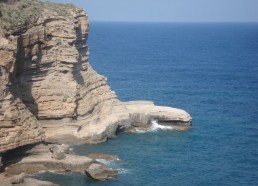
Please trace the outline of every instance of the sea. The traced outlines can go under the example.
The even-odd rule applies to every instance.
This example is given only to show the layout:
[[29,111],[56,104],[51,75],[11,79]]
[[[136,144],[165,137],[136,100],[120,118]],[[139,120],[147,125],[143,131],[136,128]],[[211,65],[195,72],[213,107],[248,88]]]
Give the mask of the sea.
[[127,23],[91,22],[88,43],[90,51],[90,62],[96,71],[108,78],[108,82],[121,101],[142,100],[151,100],[157,105],[170,106],[186,110],[193,118],[192,129],[185,131],[179,131],[167,128],[157,127],[147,132],[122,133],[102,144],[73,146],[74,152],[80,155],[85,155],[89,153],[105,153],[119,155],[119,161],[109,161],[99,160],[119,171],[118,178],[105,181],[94,181],[82,174],[76,173],[48,173],[36,174],[35,177],[46,180],[65,186],[196,186],[258,186],[258,23]]

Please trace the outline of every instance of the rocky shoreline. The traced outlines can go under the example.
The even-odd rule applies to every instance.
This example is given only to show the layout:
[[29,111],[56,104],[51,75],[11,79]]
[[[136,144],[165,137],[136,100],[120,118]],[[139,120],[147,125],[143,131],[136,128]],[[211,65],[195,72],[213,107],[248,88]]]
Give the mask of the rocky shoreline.
[[112,170],[102,163],[92,158],[85,156],[79,156],[75,154],[70,150],[68,145],[52,145],[39,144],[37,145],[32,145],[24,147],[17,149],[5,154],[3,158],[5,161],[5,175],[11,177],[15,180],[15,178],[23,177],[22,174],[30,174],[47,171],[60,172],[78,172],[87,175],[91,178],[98,180],[103,180],[112,178],[116,178],[117,174],[117,170]]
[[26,177],[26,175],[21,179],[17,181],[23,182],[21,183],[14,183],[14,182],[11,177],[7,177],[3,174],[0,174],[1,185],[6,186],[16,185],[23,186],[33,186],[31,185],[36,186],[57,186],[59,185],[46,181],[44,181],[29,177]]
[[[186,130],[191,127],[192,118],[186,111],[174,108],[158,106],[148,101],[142,101],[122,102],[117,99],[115,92],[110,89],[106,82],[106,78],[93,70],[88,61],[89,51],[86,43],[89,30],[89,20],[84,10],[69,4],[57,4],[48,2],[20,0],[14,1],[7,0],[0,2],[0,131],[0,177],[10,183],[10,179],[2,174],[11,175],[19,175],[23,173],[34,173],[40,171],[77,171],[82,172],[95,179],[106,179],[116,177],[117,172],[107,167],[93,158],[73,155],[58,146],[53,152],[48,145],[55,144],[94,144],[104,142],[110,138],[115,137],[118,133],[139,130],[148,130],[151,126],[152,121],[157,121],[160,125],[169,126],[179,130]],[[32,178],[26,178],[24,184],[35,182]]]

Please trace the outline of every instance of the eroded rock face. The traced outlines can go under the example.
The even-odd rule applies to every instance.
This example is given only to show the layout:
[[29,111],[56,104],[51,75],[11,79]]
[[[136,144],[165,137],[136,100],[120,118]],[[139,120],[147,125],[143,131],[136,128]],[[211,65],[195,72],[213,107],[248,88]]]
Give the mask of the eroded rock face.
[[[0,62],[0,141],[0,153],[15,147],[40,141],[44,138],[44,131],[41,126],[39,121],[52,119],[58,123],[63,122],[65,117],[69,121],[76,120],[80,117],[90,116],[97,113],[106,103],[116,101],[114,92],[110,91],[109,87],[106,83],[106,78],[96,73],[91,67],[88,62],[88,49],[86,42],[89,28],[88,25],[88,18],[82,9],[63,5],[64,10],[67,11],[67,15],[61,15],[44,5],[42,14],[36,19],[31,20],[25,27],[23,25],[13,26],[13,30],[6,30],[7,35],[3,36],[1,31]],[[28,6],[33,6],[36,1],[25,5]],[[41,3],[34,6],[43,6]],[[58,6],[60,12],[62,5]]]
[[115,178],[117,177],[118,171],[114,170],[111,169],[106,167],[104,164],[94,163],[90,165],[89,168],[86,169],[85,172],[88,176],[94,179],[99,180],[104,180],[108,179]]
[[[25,175],[24,173],[28,174],[35,173],[41,171],[69,172],[76,172],[85,173],[92,178],[99,180],[105,180],[110,178],[114,178],[117,176],[118,172],[114,170],[109,168],[102,163],[88,157],[84,156],[73,155],[67,154],[64,159],[55,159],[51,158],[51,153],[46,145],[40,144],[35,146],[31,145],[31,147],[27,149],[23,147],[18,150],[20,151],[14,150],[8,154],[11,155],[6,162],[8,166],[5,168],[5,172],[6,176],[12,176],[10,181],[15,184],[26,182],[29,180],[25,179]],[[19,153],[19,156],[14,155],[15,153]]]
[[70,150],[70,149],[69,145],[65,145],[65,144],[60,145],[50,144],[49,147],[50,152],[52,152],[52,158],[55,159],[60,160],[65,158],[65,154],[69,154]]
[[41,18],[41,25],[33,27],[18,37],[18,52],[17,57],[18,61],[16,83],[20,92],[21,98],[30,110],[39,120],[50,119],[57,119],[68,118],[75,119],[92,113],[99,104],[103,104],[105,100],[109,100],[115,98],[115,94],[111,92],[104,77],[97,74],[90,66],[88,62],[88,48],[86,44],[86,40],[88,33],[88,18],[82,10],[74,8],[70,12],[73,17],[66,18],[54,16],[49,18]]
[[16,46],[10,41],[0,36],[0,99],[0,153],[23,145],[40,142],[44,137],[44,132],[37,119],[27,108],[22,102],[20,98],[13,94],[14,88],[11,79],[13,74],[15,70],[15,63],[16,59],[15,56],[16,50]]
[[[1,21],[0,35],[1,39],[0,46],[0,153],[27,144],[35,143],[43,140],[52,143],[100,143],[115,135],[118,130],[126,130],[136,126],[150,125],[151,118],[165,124],[171,124],[188,128],[192,122],[189,114],[182,110],[164,107],[158,107],[150,102],[134,102],[124,103],[117,100],[116,95],[106,83],[106,78],[100,75],[93,70],[88,61],[88,47],[86,43],[89,29],[88,18],[84,11],[71,5],[52,4],[46,2],[21,0],[11,7],[2,3],[0,7],[1,12],[0,16],[5,17]],[[8,19],[8,11],[14,11],[22,13],[20,17],[10,17],[11,21],[2,21]]]
[[25,179],[25,173],[21,173],[21,174],[13,176],[10,181],[12,185],[13,184],[20,184],[24,183]]

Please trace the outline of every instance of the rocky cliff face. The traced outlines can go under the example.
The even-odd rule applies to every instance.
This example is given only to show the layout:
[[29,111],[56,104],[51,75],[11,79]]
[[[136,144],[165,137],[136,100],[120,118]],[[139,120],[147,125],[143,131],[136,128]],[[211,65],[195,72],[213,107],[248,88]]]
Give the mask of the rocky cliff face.
[[[47,119],[59,119],[68,118],[71,120],[97,112],[97,108],[101,107],[105,102],[111,102],[116,99],[115,93],[110,90],[106,83],[106,79],[95,72],[88,63],[88,49],[86,43],[88,32],[88,19],[83,10],[69,5],[58,5],[57,10],[49,8],[52,4],[44,4],[37,2],[22,1],[10,6],[3,4],[1,11],[2,21],[0,53],[0,91],[0,152],[22,145],[41,141],[44,136],[44,132],[38,120]],[[24,14],[34,17],[30,20],[20,20],[17,24],[13,21],[20,18],[6,16],[18,16],[19,11],[32,11]],[[42,11],[40,15],[36,15],[40,11]],[[35,15],[32,13],[36,10]],[[15,11],[17,15],[13,15]]]
[[12,93],[15,91],[14,83],[10,80],[14,77],[11,76],[15,73],[16,50],[16,46],[8,40],[4,38],[0,38],[1,42],[0,43],[0,153],[23,145],[40,142],[44,137],[44,132],[42,128],[34,115],[28,110],[26,106],[17,95]]
[[113,137],[118,129],[130,128],[134,125],[147,124],[152,119],[180,124],[187,126],[191,123],[191,117],[184,111],[170,108],[156,107],[151,103],[142,102],[122,103],[116,99],[116,94],[109,87],[106,82],[106,78],[98,74],[93,70],[88,61],[88,48],[86,44],[89,29],[88,18],[84,11],[71,5],[64,5],[25,0],[21,0],[12,5],[0,4],[1,27],[0,52],[0,153],[22,145],[39,142],[44,139],[49,142],[92,143],[104,141],[109,137]]

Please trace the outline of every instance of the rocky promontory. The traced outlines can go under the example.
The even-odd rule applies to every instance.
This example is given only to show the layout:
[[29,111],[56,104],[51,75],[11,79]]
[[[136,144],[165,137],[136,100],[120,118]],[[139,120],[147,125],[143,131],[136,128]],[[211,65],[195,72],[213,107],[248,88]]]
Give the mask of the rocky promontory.
[[[139,127],[149,127],[152,120],[157,120],[159,124],[168,125],[181,130],[189,128],[192,120],[189,114],[183,110],[167,107],[156,106],[151,102],[142,101],[128,102],[121,102],[107,84],[106,78],[94,71],[88,60],[89,50],[86,42],[89,30],[89,20],[83,9],[75,7],[69,4],[57,4],[32,0],[23,0],[11,1],[0,1],[0,129],[0,157],[14,149],[25,145],[42,143],[73,144],[98,143],[103,142],[112,137],[121,131],[129,131]],[[93,170],[102,166],[93,164],[89,169]]]

